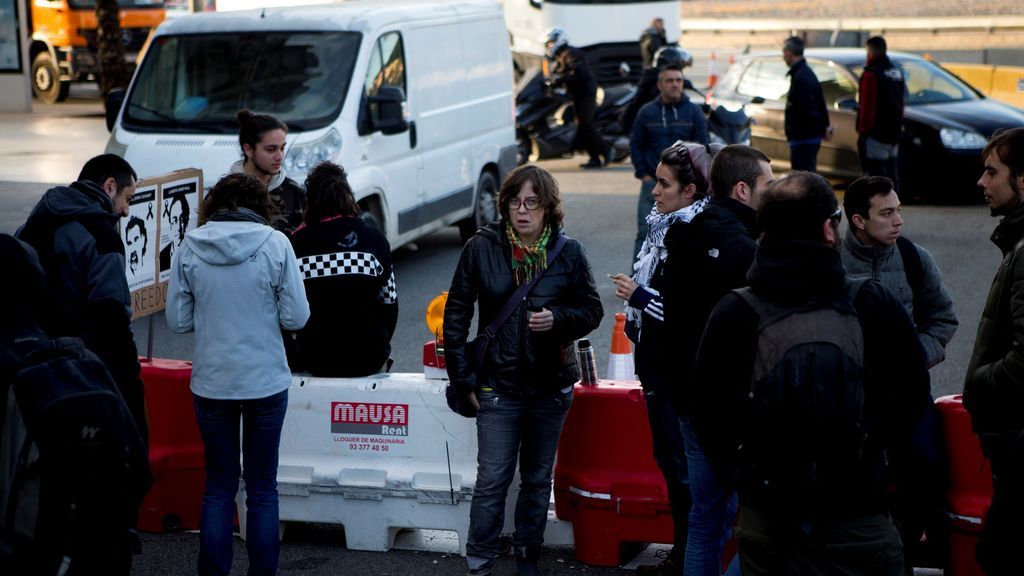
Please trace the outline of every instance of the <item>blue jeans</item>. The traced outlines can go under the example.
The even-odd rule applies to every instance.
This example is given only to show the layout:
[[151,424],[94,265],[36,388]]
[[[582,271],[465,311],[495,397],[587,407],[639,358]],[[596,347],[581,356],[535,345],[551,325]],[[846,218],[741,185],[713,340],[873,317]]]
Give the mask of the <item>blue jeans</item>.
[[[738,499],[735,491],[730,491],[719,481],[706,456],[689,422],[684,420],[684,433],[692,503],[690,510],[688,535],[684,565],[684,571],[687,576],[719,576],[721,572],[723,546],[730,538],[737,511]],[[727,574],[737,574],[735,561],[730,566]]]
[[653,456],[666,481],[667,493],[672,515],[674,532],[673,547],[668,557],[679,566],[683,565],[684,552],[687,546],[688,520],[691,504],[691,498],[688,475],[688,464],[685,452],[683,421],[678,415],[669,394],[651,390],[645,393],[645,398],[652,435]]
[[[652,192],[656,184],[656,179],[642,181],[637,207],[637,232],[633,252],[630,257],[630,264],[635,263],[639,251],[645,239],[649,229],[646,218],[650,213],[653,208],[655,203]],[[632,265],[629,270],[632,271]]]
[[820,147],[820,143],[803,143],[799,144],[790,144],[790,151],[791,169],[795,171],[799,170],[811,172],[816,172],[816,167],[817,157]]
[[505,499],[514,475],[518,456],[521,484],[515,511],[515,530],[512,543],[518,547],[536,547],[542,544],[550,500],[552,473],[558,442],[566,415],[572,402],[572,391],[536,398],[521,398],[485,389],[477,392],[480,408],[477,418],[478,446],[478,472],[471,504],[467,559],[470,569],[475,569],[498,556],[500,533],[504,524]]
[[[235,499],[241,476],[246,482],[247,530],[246,546],[249,558],[249,576],[275,575],[277,571],[279,552],[279,505],[276,480],[281,432],[287,407],[288,394],[287,390],[266,398],[249,400],[217,400],[194,396],[194,405],[205,452],[206,483],[201,512],[198,572],[200,576],[225,576],[231,571]],[[240,461],[240,453],[245,466]]]

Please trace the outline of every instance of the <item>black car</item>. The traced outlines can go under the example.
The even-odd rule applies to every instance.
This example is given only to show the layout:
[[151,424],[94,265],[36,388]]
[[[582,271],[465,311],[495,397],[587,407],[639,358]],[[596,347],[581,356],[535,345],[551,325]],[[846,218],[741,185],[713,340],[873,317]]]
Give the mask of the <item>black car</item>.
[[[982,170],[981,152],[992,133],[997,129],[1024,126],[1024,110],[987,98],[971,86],[933,62],[912,54],[889,52],[890,59],[903,70],[907,89],[904,118],[904,135],[899,154],[899,182],[901,197],[959,202],[980,201],[982,197],[976,185]],[[788,69],[779,52],[746,55],[737,60],[710,94],[710,102],[731,107],[743,106],[754,121],[751,144],[767,153],[779,168],[788,167],[789,149],[784,132],[785,101],[789,87]],[[807,49],[805,58],[820,82],[836,136],[829,142],[823,142],[818,157],[818,172],[829,178],[848,181],[861,175],[857,144],[856,119],[859,76],[865,66],[866,52],[862,49]]]

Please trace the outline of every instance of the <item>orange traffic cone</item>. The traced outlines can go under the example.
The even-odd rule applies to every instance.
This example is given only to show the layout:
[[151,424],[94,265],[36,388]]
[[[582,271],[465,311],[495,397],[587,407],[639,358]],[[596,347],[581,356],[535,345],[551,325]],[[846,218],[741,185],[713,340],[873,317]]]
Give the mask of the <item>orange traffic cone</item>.
[[717,67],[717,58],[715,52],[711,52],[710,57],[709,64],[707,85],[707,89],[711,89],[716,85],[718,80]]
[[626,317],[625,313],[616,313],[610,349],[607,378],[610,380],[623,381],[636,380],[631,344],[624,331]]

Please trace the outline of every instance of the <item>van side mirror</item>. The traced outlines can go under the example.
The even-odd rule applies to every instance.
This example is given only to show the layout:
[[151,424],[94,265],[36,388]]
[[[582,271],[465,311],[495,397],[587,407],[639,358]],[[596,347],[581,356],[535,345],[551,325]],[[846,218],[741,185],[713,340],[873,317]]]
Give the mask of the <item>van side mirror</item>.
[[859,106],[855,98],[845,98],[836,102],[835,107],[840,110],[858,110]]
[[378,113],[376,118],[373,122],[373,130],[378,130],[387,135],[399,134],[408,130],[409,125],[404,116],[403,105],[405,98],[403,90],[395,86],[381,86],[377,95],[368,97],[368,102],[377,104]]
[[543,4],[542,0],[529,0],[529,4],[534,8],[539,10],[543,8]]
[[118,114],[123,104],[126,92],[123,88],[116,88],[107,93],[104,103],[106,125],[108,132],[112,132]]
[[750,103],[753,104],[762,104],[765,102],[765,98],[764,98],[760,96],[755,96],[751,98]]

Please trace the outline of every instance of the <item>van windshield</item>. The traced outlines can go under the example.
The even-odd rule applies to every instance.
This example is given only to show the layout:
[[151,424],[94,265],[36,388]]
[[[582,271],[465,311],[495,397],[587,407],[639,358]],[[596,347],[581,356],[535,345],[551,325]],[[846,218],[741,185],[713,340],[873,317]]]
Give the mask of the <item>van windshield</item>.
[[124,106],[123,124],[126,129],[169,132],[233,133],[237,131],[236,113],[243,108],[273,115],[286,122],[293,131],[311,130],[325,126],[338,116],[344,103],[362,35],[354,32],[261,32],[184,35],[156,37],[150,47]]

